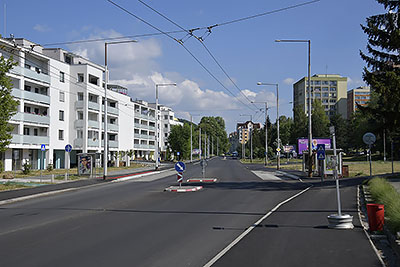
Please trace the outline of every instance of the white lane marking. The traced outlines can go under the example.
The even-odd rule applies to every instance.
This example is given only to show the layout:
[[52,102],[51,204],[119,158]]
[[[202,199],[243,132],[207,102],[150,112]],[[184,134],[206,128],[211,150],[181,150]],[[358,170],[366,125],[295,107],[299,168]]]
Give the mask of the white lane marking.
[[274,172],[260,171],[252,171],[253,173],[263,180],[284,180],[284,178],[279,177],[273,174],[275,174]]
[[309,186],[309,187],[303,190],[289,198],[283,201],[278,204],[270,211],[252,225],[240,235],[232,242],[220,252],[217,255],[204,265],[204,267],[209,267],[211,266],[224,255],[235,245],[248,234],[264,220],[268,217],[279,208],[283,205],[290,201],[309,190],[312,186]]
[[286,172],[280,171],[276,171],[276,173],[286,176],[293,179],[299,180],[301,179],[297,176]]

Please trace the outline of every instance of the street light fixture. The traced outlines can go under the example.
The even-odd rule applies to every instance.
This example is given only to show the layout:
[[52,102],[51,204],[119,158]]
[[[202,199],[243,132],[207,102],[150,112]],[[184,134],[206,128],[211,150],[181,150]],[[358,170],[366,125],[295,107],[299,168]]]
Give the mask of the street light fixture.
[[107,55],[108,45],[117,44],[136,42],[138,41],[134,40],[127,40],[125,41],[105,42],[105,84],[104,88],[105,92],[104,101],[104,144],[103,165],[103,179],[105,180],[107,176],[108,152],[108,131],[107,122],[108,118],[107,111],[107,90],[109,77],[108,68]]
[[276,120],[277,126],[277,170],[281,169],[280,168],[280,138],[279,115],[279,85],[274,83],[267,83],[257,82],[257,85],[271,85],[276,86],[277,102],[277,116]]
[[246,114],[240,114],[240,116],[250,116],[251,125],[250,132],[250,162],[252,162],[253,158],[253,153],[252,138],[252,130],[253,126],[252,115]]
[[308,176],[312,178],[312,128],[311,111],[312,107],[311,90],[311,76],[310,78],[311,72],[311,64],[310,60],[311,44],[311,40],[275,40],[275,42],[281,42],[302,43],[307,43],[308,45],[308,117],[309,121],[308,138],[308,148],[309,156],[308,154],[309,159],[308,164]]
[[252,101],[252,103],[264,103],[265,105],[265,166],[267,166],[268,162],[268,131],[267,127],[268,117],[268,102],[258,102]]
[[156,84],[156,101],[155,110],[156,108],[155,115],[155,133],[156,137],[155,152],[155,170],[158,170],[159,164],[159,147],[158,128],[158,87],[167,86],[176,86],[176,83],[164,83],[160,84]]

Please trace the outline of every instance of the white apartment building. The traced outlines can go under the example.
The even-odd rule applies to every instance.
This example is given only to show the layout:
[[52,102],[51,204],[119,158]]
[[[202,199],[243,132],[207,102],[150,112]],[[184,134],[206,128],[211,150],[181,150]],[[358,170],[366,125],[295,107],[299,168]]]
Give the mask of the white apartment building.
[[133,101],[134,109],[134,141],[133,145],[134,151],[134,159],[143,159],[145,160],[154,159],[155,143],[155,126],[155,109],[149,105],[146,101],[140,100]]
[[[29,162],[35,169],[52,164],[56,168],[64,168],[69,165],[77,166],[77,153],[103,152],[104,148],[104,112],[105,94],[103,77],[105,68],[62,49],[56,48],[44,48],[25,39],[0,39],[0,54],[6,58],[12,56],[18,65],[13,68],[8,75],[12,80],[14,87],[12,91],[13,96],[19,101],[18,112],[11,118],[10,122],[14,127],[12,134],[12,141],[7,151],[0,154],[0,158],[6,171],[21,168],[24,162]],[[155,110],[143,101],[133,101],[126,93],[126,88],[115,86],[108,86],[107,95],[107,129],[109,153],[109,161],[119,164],[120,160],[126,161],[128,165],[130,160],[126,155],[123,159],[118,155],[120,151],[134,151],[135,158],[154,159],[155,133]],[[71,160],[68,164],[65,148],[67,144],[72,145]],[[44,144],[45,152],[40,151]]]
[[[178,125],[183,126],[183,123],[178,121],[175,117],[174,112],[171,108],[164,105],[159,104],[158,107],[158,142],[160,150],[160,155],[162,160],[166,158],[166,154],[168,147],[168,138],[171,130],[171,126],[174,125]],[[152,103],[149,105],[155,109],[155,103]]]

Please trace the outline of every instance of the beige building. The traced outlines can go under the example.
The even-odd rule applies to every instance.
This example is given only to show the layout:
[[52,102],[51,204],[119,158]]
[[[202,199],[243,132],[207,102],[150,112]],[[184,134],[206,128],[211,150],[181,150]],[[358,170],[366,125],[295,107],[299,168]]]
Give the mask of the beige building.
[[347,112],[348,118],[350,118],[351,114],[355,112],[358,109],[357,104],[361,105],[362,106],[366,106],[367,104],[370,100],[370,87],[368,86],[362,86],[348,91],[347,94]]
[[[326,114],[330,117],[336,114],[341,114],[343,118],[347,118],[347,77],[343,77],[339,75],[331,74],[316,74],[311,77],[311,95],[312,99],[317,99],[321,100],[323,106]],[[304,112],[308,115],[308,102],[307,77],[303,77],[293,85],[293,107],[295,108],[300,104],[303,108]]]

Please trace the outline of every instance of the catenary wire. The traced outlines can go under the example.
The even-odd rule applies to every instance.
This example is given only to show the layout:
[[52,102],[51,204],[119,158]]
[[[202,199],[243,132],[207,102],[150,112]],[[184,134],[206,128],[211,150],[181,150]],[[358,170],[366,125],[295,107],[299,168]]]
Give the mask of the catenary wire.
[[173,40],[179,43],[195,60],[211,77],[215,80],[226,90],[235,98],[241,103],[246,106],[250,109],[252,109],[252,108],[242,101],[234,94],[206,67],[189,49],[181,42],[166,32],[163,31],[157,27],[139,17],[123,7],[119,5],[111,0],[106,0],[123,11],[141,21],[147,25],[158,31],[162,33]]
[[194,36],[202,45],[203,46],[214,61],[219,67],[225,75],[239,92],[242,96],[255,106],[255,105],[243,92],[237,85],[226,71],[207,47],[204,43],[202,38],[201,39],[192,33],[194,32],[185,29],[175,22],[163,14],[152,7],[141,0],[137,0],[141,3],[162,17],[182,30],[187,32],[190,36]]

